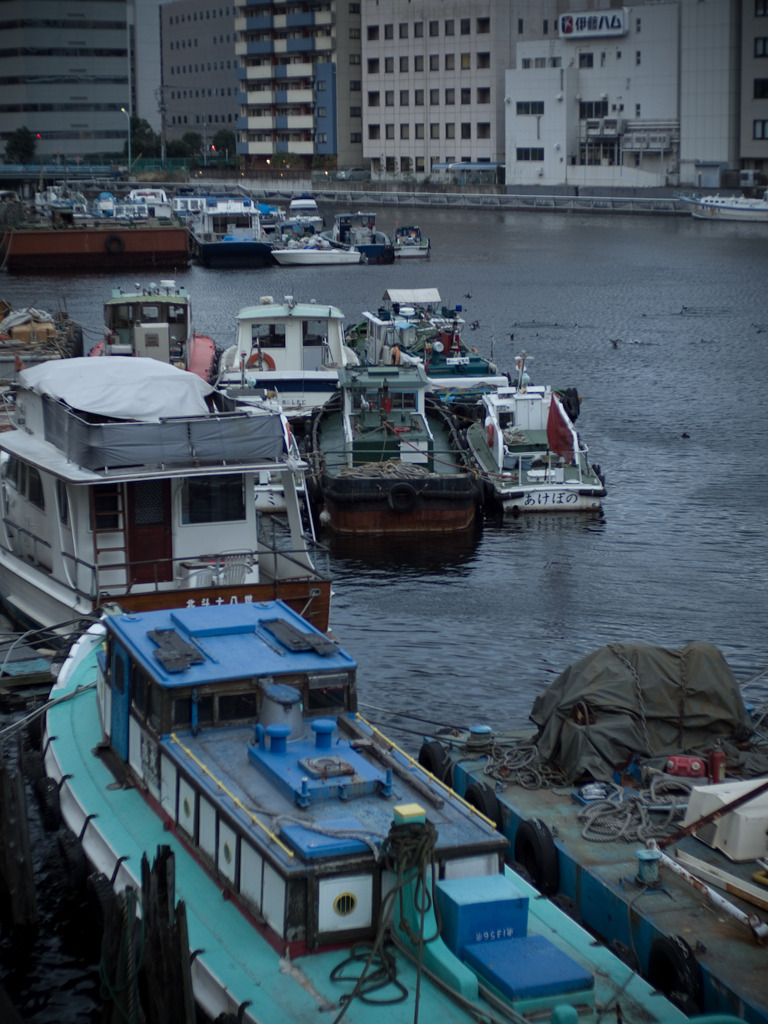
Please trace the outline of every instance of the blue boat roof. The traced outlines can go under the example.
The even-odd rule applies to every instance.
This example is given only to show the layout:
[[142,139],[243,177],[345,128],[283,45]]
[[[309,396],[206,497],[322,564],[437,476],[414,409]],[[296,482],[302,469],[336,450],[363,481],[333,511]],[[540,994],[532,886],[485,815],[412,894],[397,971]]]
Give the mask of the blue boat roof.
[[298,673],[331,674],[354,671],[358,664],[337,645],[280,600],[257,603],[157,610],[111,616],[106,620],[109,629],[121,642],[135,660],[141,664],[160,685],[170,688],[211,684],[249,677],[281,677]]

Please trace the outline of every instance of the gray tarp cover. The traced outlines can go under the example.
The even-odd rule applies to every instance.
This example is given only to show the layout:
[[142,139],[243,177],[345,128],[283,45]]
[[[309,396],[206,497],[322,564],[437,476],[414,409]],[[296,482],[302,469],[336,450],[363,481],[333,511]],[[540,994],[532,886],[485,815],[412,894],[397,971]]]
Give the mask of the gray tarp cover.
[[749,715],[743,703],[737,683],[721,652],[714,645],[693,641],[677,651],[644,644],[612,644],[599,649],[567,668],[534,703],[531,718],[541,731],[537,741],[541,757],[558,765],[572,782],[588,775],[599,780],[608,780],[635,755],[644,758],[664,757],[713,746],[717,739],[746,740],[752,732]]

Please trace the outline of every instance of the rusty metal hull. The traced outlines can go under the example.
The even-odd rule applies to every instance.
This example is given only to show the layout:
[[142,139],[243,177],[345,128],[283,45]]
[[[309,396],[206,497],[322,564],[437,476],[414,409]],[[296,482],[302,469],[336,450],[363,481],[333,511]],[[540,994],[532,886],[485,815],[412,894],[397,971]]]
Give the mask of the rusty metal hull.
[[115,223],[109,226],[60,228],[23,228],[8,230],[0,242],[0,263],[4,263],[10,273],[78,272],[94,270],[105,271],[129,268],[182,268],[189,262],[189,233],[186,227],[167,225],[124,225]]

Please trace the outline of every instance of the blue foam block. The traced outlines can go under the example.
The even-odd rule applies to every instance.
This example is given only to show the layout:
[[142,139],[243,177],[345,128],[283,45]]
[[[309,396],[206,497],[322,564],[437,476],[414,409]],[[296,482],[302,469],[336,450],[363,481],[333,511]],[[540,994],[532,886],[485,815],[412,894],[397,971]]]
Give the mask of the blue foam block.
[[567,993],[588,990],[594,988],[594,979],[591,973],[556,947],[544,936],[535,935],[525,937],[469,944],[464,951],[464,961],[480,976],[485,979],[506,997],[513,1001],[561,995]]
[[527,934],[528,898],[506,875],[497,874],[468,878],[461,878],[438,881],[436,893],[442,926],[441,936],[448,947],[455,955],[461,957],[464,949],[470,943],[499,940]]

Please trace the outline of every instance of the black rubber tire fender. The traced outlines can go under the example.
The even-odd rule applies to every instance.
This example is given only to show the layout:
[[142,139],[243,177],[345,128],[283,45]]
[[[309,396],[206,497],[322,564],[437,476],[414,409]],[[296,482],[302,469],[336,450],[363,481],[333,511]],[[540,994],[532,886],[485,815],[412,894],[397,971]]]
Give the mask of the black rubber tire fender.
[[107,253],[114,254],[118,254],[123,252],[125,248],[125,242],[121,235],[115,234],[109,234],[105,240],[104,246]]
[[37,786],[37,793],[41,809],[43,824],[46,831],[53,832],[57,831],[61,823],[60,795],[58,786],[53,779],[46,777],[40,780]]
[[675,1005],[689,1016],[698,1014],[702,1008],[702,981],[701,970],[692,948],[680,935],[659,936],[652,942],[648,962],[647,980],[652,987],[661,992]]
[[66,867],[66,871],[69,882],[76,890],[80,891],[85,889],[88,876],[88,863],[80,841],[70,830],[66,829],[59,833],[58,842],[60,853]]
[[89,898],[95,913],[103,930],[110,920],[117,905],[117,897],[109,879],[103,872],[94,872],[87,877],[86,886]]
[[442,744],[435,739],[424,743],[419,752],[418,763],[440,781],[445,782],[449,779],[452,766],[452,760]]
[[392,486],[387,495],[387,500],[390,507],[394,512],[405,512],[409,511],[414,507],[417,497],[417,493],[413,485],[406,482],[398,482]]
[[520,823],[517,829],[514,846],[514,857],[527,871],[535,887],[544,895],[551,895],[557,892],[559,887],[559,864],[557,850],[551,832],[544,822],[539,819],[529,819]]
[[491,786],[484,782],[478,781],[470,784],[467,788],[465,794],[465,800],[494,824],[498,831],[502,829],[501,805]]

